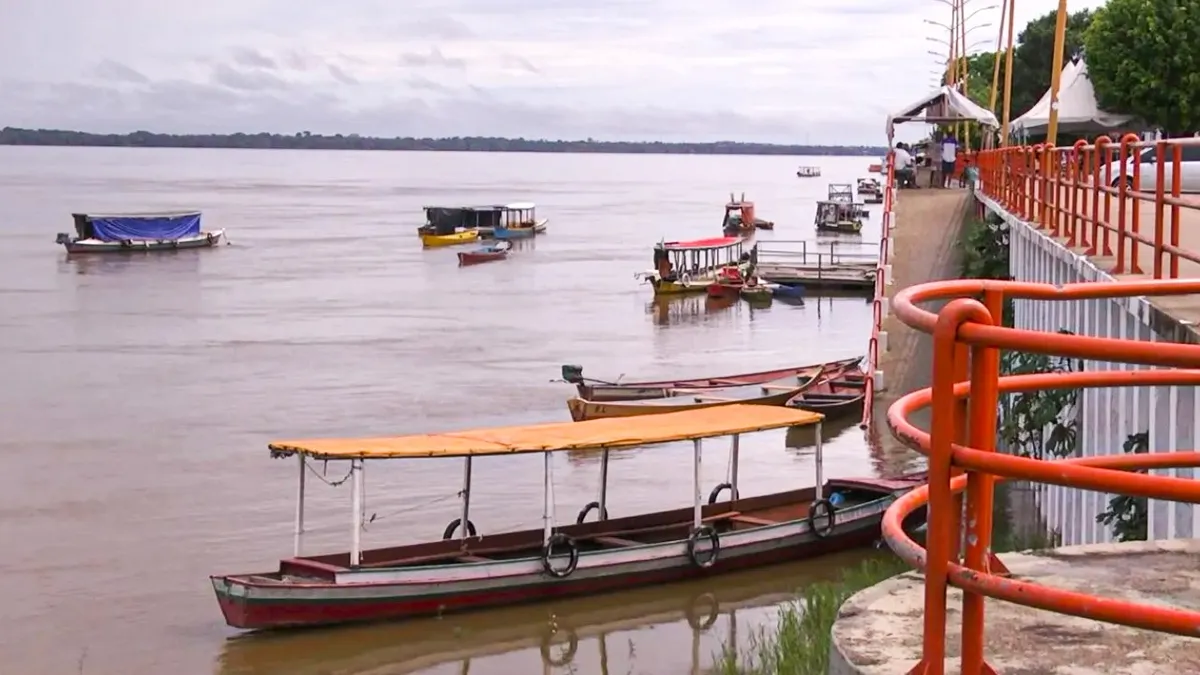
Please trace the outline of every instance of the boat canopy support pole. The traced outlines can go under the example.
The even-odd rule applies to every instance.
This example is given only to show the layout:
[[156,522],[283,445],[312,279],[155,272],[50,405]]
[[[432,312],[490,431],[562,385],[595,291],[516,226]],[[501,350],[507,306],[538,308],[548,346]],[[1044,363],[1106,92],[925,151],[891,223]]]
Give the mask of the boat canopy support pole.
[[740,434],[733,434],[731,442],[731,464],[730,471],[731,497],[731,501],[736,501],[739,496],[738,478],[739,466],[740,442]]
[[608,475],[610,452],[609,448],[603,448],[601,458],[600,485],[598,501],[599,505],[599,512],[598,516],[600,520],[606,520],[606,514],[607,482]]
[[823,485],[824,481],[823,472],[823,454],[822,431],[822,422],[818,421],[815,426],[815,478],[816,486],[815,496],[817,500],[823,499]]
[[552,499],[551,492],[552,487],[551,482],[551,453],[547,451],[543,453],[544,459],[543,511],[542,517],[543,521],[543,543],[549,542],[552,532],[551,503]]
[[294,557],[300,557],[302,550],[302,541],[305,524],[305,500],[306,478],[306,456],[302,453],[297,453],[299,460],[299,471],[297,491],[297,501],[295,517],[294,536]]
[[701,476],[702,444],[702,439],[695,439],[693,442],[693,478],[694,486],[693,486],[694,498],[693,529],[701,528],[702,522]]
[[358,459],[351,460],[352,500],[353,504],[352,511],[352,538],[350,556],[350,567],[357,567],[361,561],[361,535],[363,515],[363,459]]
[[461,494],[462,496],[462,505],[460,529],[462,534],[461,538],[464,542],[470,536],[468,527],[469,517],[470,497],[472,478],[472,463],[473,457],[468,455],[464,459],[463,481]]

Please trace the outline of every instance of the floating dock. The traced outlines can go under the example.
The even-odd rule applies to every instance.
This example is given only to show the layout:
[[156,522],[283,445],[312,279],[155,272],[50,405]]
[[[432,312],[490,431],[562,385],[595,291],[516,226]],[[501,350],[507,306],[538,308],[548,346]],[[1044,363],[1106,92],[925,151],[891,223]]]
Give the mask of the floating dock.
[[758,243],[756,271],[759,277],[773,283],[802,286],[812,289],[873,292],[878,267],[878,243],[809,240],[772,240]]

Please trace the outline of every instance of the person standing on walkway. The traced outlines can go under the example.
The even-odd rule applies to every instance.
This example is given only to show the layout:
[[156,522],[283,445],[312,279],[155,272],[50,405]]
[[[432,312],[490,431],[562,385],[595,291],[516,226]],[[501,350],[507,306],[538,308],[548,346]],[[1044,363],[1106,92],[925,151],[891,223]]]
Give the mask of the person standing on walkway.
[[942,172],[941,162],[942,158],[940,134],[935,131],[930,137],[927,143],[926,152],[929,161],[930,173],[929,187],[933,188],[938,187],[942,187],[942,182],[941,178]]
[[947,132],[944,136],[941,143],[941,184],[943,188],[950,187],[950,180],[954,173],[956,159],[957,157],[958,144],[956,139],[952,132]]
[[893,169],[898,186],[902,188],[909,187],[917,187],[915,179],[915,170],[912,156],[907,150],[904,142],[898,142],[894,150]]

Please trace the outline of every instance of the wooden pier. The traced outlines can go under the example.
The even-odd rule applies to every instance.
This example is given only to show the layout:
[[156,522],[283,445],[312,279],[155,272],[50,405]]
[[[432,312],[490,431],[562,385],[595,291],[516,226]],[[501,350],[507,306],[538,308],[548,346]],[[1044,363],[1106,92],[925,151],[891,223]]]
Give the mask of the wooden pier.
[[773,240],[758,243],[756,271],[759,277],[773,283],[802,286],[813,289],[871,292],[874,288],[878,265],[878,244],[874,243],[819,240]]

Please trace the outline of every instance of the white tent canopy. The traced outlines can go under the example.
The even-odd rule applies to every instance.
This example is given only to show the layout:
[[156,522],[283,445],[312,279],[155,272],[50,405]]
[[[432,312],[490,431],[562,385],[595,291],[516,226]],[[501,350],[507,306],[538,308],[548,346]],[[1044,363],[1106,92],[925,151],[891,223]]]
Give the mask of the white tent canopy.
[[890,140],[893,136],[894,124],[903,122],[918,121],[933,124],[964,121],[973,121],[989,127],[999,127],[999,123],[993,113],[976,104],[952,86],[945,85],[889,117],[887,124],[887,132]]
[[[1105,112],[1099,109],[1093,85],[1090,79],[1085,61],[1080,58],[1065,65],[1060,77],[1058,131],[1075,134],[1094,132],[1099,133],[1128,126],[1133,116]],[[1013,128],[1023,134],[1044,134],[1048,127],[1051,108],[1051,93],[1049,89],[1030,110],[1013,121]]]

